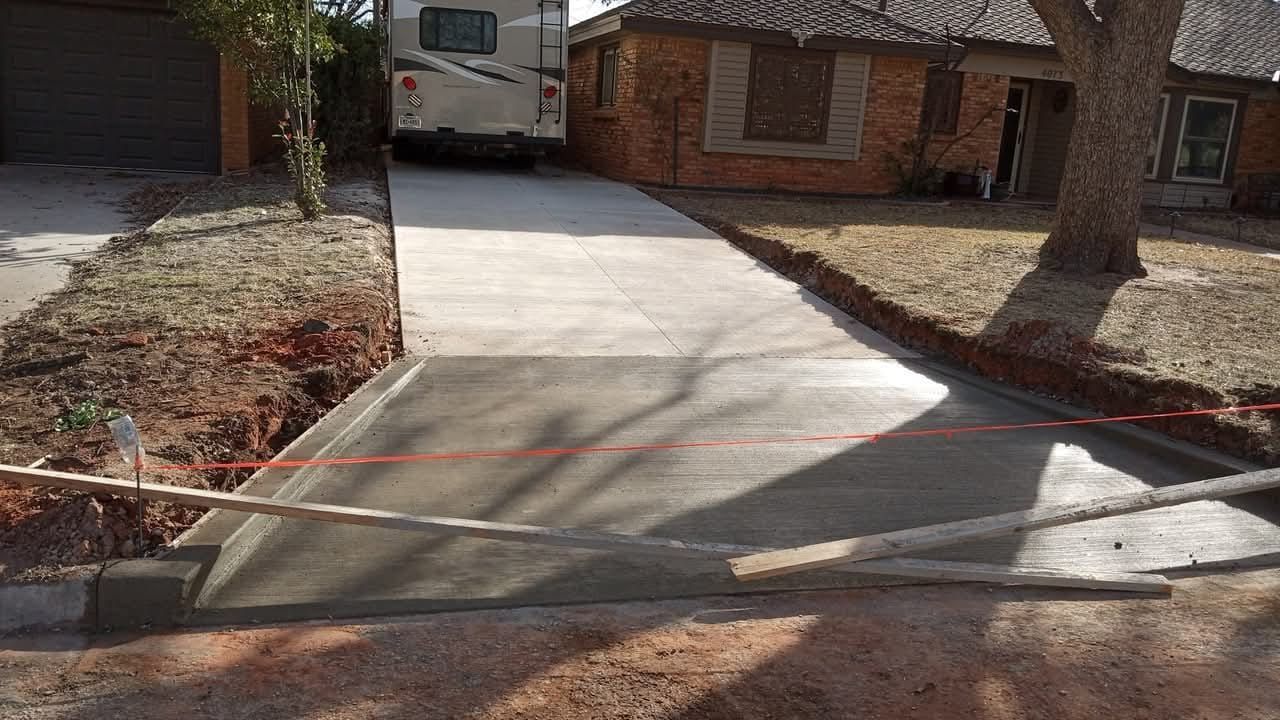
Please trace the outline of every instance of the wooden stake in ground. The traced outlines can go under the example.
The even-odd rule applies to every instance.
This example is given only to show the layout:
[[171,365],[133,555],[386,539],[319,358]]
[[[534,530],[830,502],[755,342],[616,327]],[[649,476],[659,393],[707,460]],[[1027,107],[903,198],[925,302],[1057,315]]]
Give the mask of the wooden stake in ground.
[[738,580],[754,580],[871,559],[895,556],[972,541],[1205,500],[1217,499],[1280,487],[1280,468],[1172,486],[1147,491],[1082,502],[1049,506],[979,518],[768,552],[729,560],[731,568]]
[[[769,548],[719,543],[694,543],[662,538],[405,514],[314,503],[294,502],[149,483],[140,485],[143,497],[180,504],[390,529],[663,556],[699,560],[720,560],[763,552]],[[1166,593],[1171,590],[1170,582],[1158,575],[1127,573],[1075,573],[1058,570],[894,558],[848,565],[837,569],[848,572],[956,581],[973,581],[1141,592]],[[135,489],[132,483],[120,480],[0,465],[0,479],[27,485],[41,485],[92,492],[104,492],[126,495]]]

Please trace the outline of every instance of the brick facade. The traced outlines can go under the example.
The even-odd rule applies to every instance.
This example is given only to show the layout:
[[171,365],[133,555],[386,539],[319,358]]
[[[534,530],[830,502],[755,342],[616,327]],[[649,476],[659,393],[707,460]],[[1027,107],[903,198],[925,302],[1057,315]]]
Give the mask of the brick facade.
[[1253,98],[1248,100],[1242,126],[1241,137],[1235,169],[1236,178],[1241,181],[1251,173],[1280,173],[1280,100],[1265,100]]
[[224,57],[219,59],[220,115],[220,170],[223,174],[246,170],[277,150],[277,145],[273,135],[279,132],[276,123],[278,114],[251,102],[249,98],[247,76],[242,69]]
[[964,73],[960,110],[955,134],[936,133],[930,145],[931,157],[936,158],[939,153],[946,152],[937,166],[942,170],[958,170],[969,172],[979,165],[994,170],[998,160],[1010,80],[1009,76],[977,73]]
[[249,132],[249,116],[248,83],[245,72],[224,57],[219,60],[221,160],[219,169],[224,173],[248,169],[251,164]]
[[[873,56],[858,159],[834,160],[703,152],[710,42],[702,39],[646,34],[629,34],[620,39],[619,83],[616,108],[597,108],[597,72],[601,46],[577,45],[570,50],[569,151],[580,164],[603,175],[630,182],[671,184],[674,165],[681,186],[852,194],[885,194],[894,192],[898,184],[887,166],[886,155],[899,155],[916,130],[922,104],[926,67],[925,59],[884,56]],[[1003,107],[1008,85],[1007,77],[978,75],[966,86],[959,125],[963,133],[995,102]],[[993,119],[950,151],[947,158],[963,164],[979,158],[994,165],[998,151],[1002,113],[996,112]],[[680,99],[678,164],[672,162],[674,96]]]

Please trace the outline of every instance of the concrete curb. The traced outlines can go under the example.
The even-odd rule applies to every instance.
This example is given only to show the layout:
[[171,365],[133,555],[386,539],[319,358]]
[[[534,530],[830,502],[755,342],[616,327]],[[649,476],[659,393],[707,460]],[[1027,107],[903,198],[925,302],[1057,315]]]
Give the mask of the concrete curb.
[[[158,558],[124,561],[109,565],[98,580],[92,626],[98,630],[145,627],[166,627],[184,624],[199,603],[216,592],[262,540],[283,521],[276,517],[213,510],[177,539],[169,552]],[[417,377],[426,362],[420,358],[405,358],[391,364],[355,392],[276,456],[274,460],[307,459],[342,455],[356,441],[377,412]],[[306,467],[299,469],[263,469],[235,490],[239,494],[298,500],[328,469],[323,467]]]
[[54,582],[0,584],[0,633],[15,631],[50,629],[82,629],[94,626],[95,588],[99,572],[87,567],[74,570],[66,577]]

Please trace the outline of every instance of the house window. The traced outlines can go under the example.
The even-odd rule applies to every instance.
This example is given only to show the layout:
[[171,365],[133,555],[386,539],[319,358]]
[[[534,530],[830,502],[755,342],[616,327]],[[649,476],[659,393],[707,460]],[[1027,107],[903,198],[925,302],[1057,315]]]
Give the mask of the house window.
[[825,142],[834,74],[834,53],[789,48],[753,46],[744,133],[745,139],[821,143]]
[[604,46],[600,51],[598,70],[598,106],[607,107],[615,106],[617,97],[619,45]]
[[1151,135],[1148,142],[1145,169],[1145,176],[1153,179],[1157,174],[1166,126],[1167,113],[1169,102],[1169,95],[1163,93],[1159,99],[1152,122]]
[[420,44],[424,50],[480,54],[492,54],[496,51],[497,33],[497,16],[491,12],[428,7],[420,12]]
[[930,69],[927,74],[924,99],[923,120],[925,127],[931,127],[935,133],[954,134],[957,130],[963,82],[963,72]]
[[1186,101],[1179,140],[1177,162],[1174,174],[1174,179],[1215,182],[1223,182],[1236,109],[1236,101],[1223,99],[1189,96]]

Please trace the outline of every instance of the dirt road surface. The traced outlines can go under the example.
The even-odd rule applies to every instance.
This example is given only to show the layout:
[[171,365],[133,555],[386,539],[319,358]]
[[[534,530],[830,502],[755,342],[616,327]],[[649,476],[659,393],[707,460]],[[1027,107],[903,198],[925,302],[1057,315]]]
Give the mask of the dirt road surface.
[[1181,579],[1172,598],[975,586],[925,586],[443,614],[359,623],[321,623],[194,630],[174,634],[16,637],[0,640],[0,716],[14,720],[66,718],[290,718],[295,719],[432,718],[598,720],[710,720],[784,718],[1050,719],[1147,718],[1272,720],[1280,716],[1280,569]]

